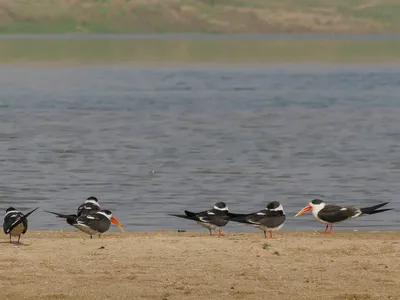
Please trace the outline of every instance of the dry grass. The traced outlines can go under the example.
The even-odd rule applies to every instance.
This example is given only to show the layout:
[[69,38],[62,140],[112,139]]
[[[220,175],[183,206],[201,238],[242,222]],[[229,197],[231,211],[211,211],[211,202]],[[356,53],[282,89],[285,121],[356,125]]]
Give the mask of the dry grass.
[[232,65],[243,64],[263,65],[281,63],[302,63],[379,64],[398,64],[400,60],[400,41],[380,40],[361,41],[357,40],[268,40],[222,39],[200,40],[192,39],[145,39],[141,40],[133,39],[53,39],[2,39],[0,50],[0,64],[40,65],[57,66],[87,64],[154,64],[161,65],[196,64],[228,64]]
[[400,3],[395,0],[339,0],[335,1],[321,0],[166,0],[40,0],[33,1],[26,0],[0,0],[0,32],[48,33],[73,32],[203,32],[236,33],[303,32],[334,32],[338,33],[383,32],[398,32],[400,28]]
[[272,240],[268,241],[269,247],[262,247],[265,243],[262,233],[228,233],[222,238],[210,237],[207,232],[190,232],[180,233],[168,231],[149,233],[110,233],[105,235],[104,240],[89,239],[83,233],[70,231],[28,231],[21,241],[26,245],[17,247],[6,242],[7,236],[0,245],[2,256],[0,263],[0,288],[5,299],[190,299],[273,299],[319,300],[400,299],[400,287],[399,232],[337,232],[331,236],[325,236],[315,232],[281,232]]

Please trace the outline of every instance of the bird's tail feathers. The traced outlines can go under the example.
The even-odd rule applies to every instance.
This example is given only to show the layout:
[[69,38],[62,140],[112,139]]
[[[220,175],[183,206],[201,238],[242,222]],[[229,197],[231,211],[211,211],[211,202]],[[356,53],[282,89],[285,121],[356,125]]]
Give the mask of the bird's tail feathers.
[[190,220],[195,220],[194,215],[193,217],[191,216],[180,214],[168,214],[171,216],[177,217]]
[[248,223],[246,219],[247,215],[248,214],[242,214],[228,213],[228,215],[231,221],[241,223]]
[[61,218],[65,218],[68,224],[72,225],[76,223],[78,216],[74,214],[66,215],[67,214],[62,214],[49,211],[44,211],[52,214],[53,214]]
[[184,211],[186,215],[186,216],[193,219],[198,214],[194,212],[191,212],[186,210]]
[[385,202],[383,203],[369,207],[361,208],[360,209],[363,215],[364,214],[369,214],[369,215],[378,213],[386,211],[393,210],[393,208],[385,209],[378,209],[388,204],[390,202]]
[[63,214],[54,212],[48,211],[45,210],[45,212],[53,214],[61,218],[67,218],[74,217],[76,216],[72,214],[72,215]]
[[37,208],[36,208],[29,212],[25,214],[24,214],[23,218],[25,219],[31,214],[39,208],[38,206]]

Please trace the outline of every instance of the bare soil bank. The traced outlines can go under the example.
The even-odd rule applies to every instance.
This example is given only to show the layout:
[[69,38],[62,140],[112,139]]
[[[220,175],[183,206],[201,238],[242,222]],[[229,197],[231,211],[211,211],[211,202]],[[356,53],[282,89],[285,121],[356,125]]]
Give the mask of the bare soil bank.
[[107,233],[103,240],[95,239],[90,240],[84,233],[72,231],[29,231],[21,240],[25,245],[17,246],[9,244],[6,235],[0,243],[1,258],[0,263],[0,290],[5,299],[190,299],[292,299],[303,300],[320,299],[343,300],[400,299],[400,232],[370,231],[337,231],[332,235],[322,235],[318,232],[278,232],[272,240],[265,241],[262,233],[225,233],[224,237],[209,236],[207,232],[184,232],[162,231],[147,233]]

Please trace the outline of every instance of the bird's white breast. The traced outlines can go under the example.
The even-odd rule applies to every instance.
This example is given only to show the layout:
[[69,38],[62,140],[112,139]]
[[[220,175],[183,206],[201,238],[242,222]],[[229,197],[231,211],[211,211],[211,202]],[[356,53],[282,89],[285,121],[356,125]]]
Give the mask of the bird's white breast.
[[13,236],[17,236],[21,235],[24,230],[25,230],[24,224],[22,222],[19,224],[15,227],[14,227],[10,233]]

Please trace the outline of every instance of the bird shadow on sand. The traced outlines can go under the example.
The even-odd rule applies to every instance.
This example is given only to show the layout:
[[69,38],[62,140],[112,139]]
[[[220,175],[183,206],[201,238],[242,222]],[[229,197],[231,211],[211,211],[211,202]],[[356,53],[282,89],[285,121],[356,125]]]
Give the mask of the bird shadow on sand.
[[10,243],[9,241],[1,241],[0,244],[7,244],[12,245],[16,247],[25,246],[30,246],[30,244],[26,244],[21,242],[14,241]]

